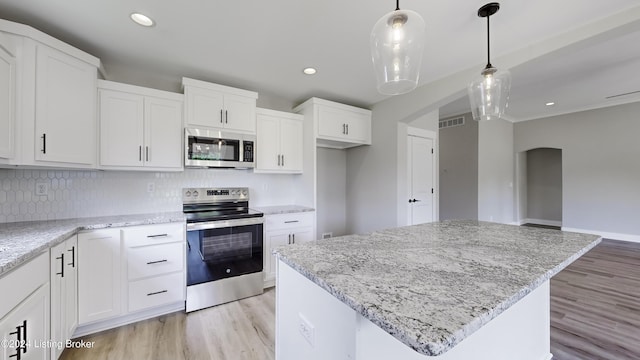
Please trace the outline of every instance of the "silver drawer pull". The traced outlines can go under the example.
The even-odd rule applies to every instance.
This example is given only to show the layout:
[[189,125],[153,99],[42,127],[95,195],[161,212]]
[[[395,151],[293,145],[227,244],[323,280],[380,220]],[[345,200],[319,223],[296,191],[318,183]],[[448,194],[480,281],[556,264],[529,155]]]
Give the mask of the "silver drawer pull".
[[169,235],[166,233],[162,234],[150,235],[146,236],[149,238],[167,237]]
[[169,291],[167,290],[163,290],[161,291],[149,293],[146,295],[149,296],[156,295],[164,293],[166,293]]
[[300,221],[298,220],[292,220],[288,221],[284,221],[284,223],[296,223]]
[[147,261],[147,265],[156,264],[165,262],[169,261],[166,259],[161,260],[148,262]]

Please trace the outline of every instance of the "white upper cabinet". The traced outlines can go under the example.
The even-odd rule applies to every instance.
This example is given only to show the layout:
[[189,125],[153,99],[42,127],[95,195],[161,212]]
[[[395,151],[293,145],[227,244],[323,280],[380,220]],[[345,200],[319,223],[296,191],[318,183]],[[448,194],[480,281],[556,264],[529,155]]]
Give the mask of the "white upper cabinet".
[[0,33],[0,159],[12,159],[14,155],[14,126],[15,122],[16,70],[16,66],[15,49],[10,39]]
[[257,109],[256,122],[257,120],[257,146],[256,155],[257,159],[256,172],[286,173],[302,173],[303,169],[303,125],[304,117],[300,115],[264,109]]
[[[28,26],[0,19],[0,162],[18,165],[75,168],[94,168],[97,162],[96,153],[96,104],[97,100],[96,91],[97,73],[100,63],[98,59],[50,36]],[[10,161],[1,161],[10,157]]]
[[34,159],[44,161],[91,165],[95,165],[95,147],[96,139],[95,114],[97,70],[95,66],[86,63],[45,45],[37,45],[36,87],[36,111],[35,132],[38,144]]
[[341,149],[362,145],[371,145],[371,111],[364,109],[316,98],[311,98],[294,109],[295,112],[303,114],[308,123],[313,123],[317,144],[318,146]]
[[183,84],[185,96],[185,121],[187,126],[199,128],[214,128],[253,134],[256,134],[256,105],[257,93],[187,78],[183,78]]
[[115,168],[135,170],[182,170],[182,114],[183,96],[179,94],[150,89],[107,81],[100,80],[98,84],[99,88],[100,158],[99,164],[103,168]]

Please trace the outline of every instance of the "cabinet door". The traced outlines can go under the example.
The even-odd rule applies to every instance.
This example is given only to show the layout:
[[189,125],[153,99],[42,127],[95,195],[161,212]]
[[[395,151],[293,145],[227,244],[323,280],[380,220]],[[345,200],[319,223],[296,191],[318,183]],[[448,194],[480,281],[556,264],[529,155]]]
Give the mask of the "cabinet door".
[[15,120],[15,88],[16,90],[15,58],[3,48],[1,41],[0,43],[0,158],[8,159],[13,158],[14,149],[13,140],[14,135],[13,131]]
[[289,244],[291,240],[290,232],[286,231],[282,231],[272,232],[267,231],[265,235],[268,246],[265,246],[266,251],[267,251],[264,257],[264,268],[266,272],[265,277],[264,275],[265,280],[270,280],[275,278],[276,272],[276,260],[272,252],[273,249],[277,247]]
[[143,166],[143,124],[144,100],[142,96],[124,92],[109,90],[99,90],[99,96],[100,102],[99,106],[100,136],[100,164],[106,166]]
[[[18,305],[0,321],[0,336],[3,340],[17,340],[18,332],[20,335],[20,339],[31,345],[21,349],[8,345],[16,345],[12,343],[7,343],[7,346],[0,347],[0,359],[10,359],[19,358],[23,360],[32,359],[38,359],[42,360],[49,359],[50,348],[44,345],[50,340],[49,333],[49,284],[45,283]],[[15,356],[20,350],[20,357]]]
[[36,80],[36,149],[35,156],[37,160],[91,165],[95,163],[96,141],[96,93],[97,71],[95,67],[56,50],[43,45],[38,45],[37,49]]
[[256,100],[253,98],[225,94],[224,99],[224,107],[225,111],[224,122],[225,122],[224,126],[226,129],[251,133],[256,134]]
[[281,164],[283,170],[287,170],[289,172],[302,172],[303,164],[303,124],[301,121],[286,119],[281,119],[280,125],[281,137],[281,153],[283,158]]
[[122,302],[121,289],[122,285],[121,260],[121,238],[119,229],[104,229],[78,234],[78,296],[79,324],[81,325],[104,319],[115,317],[122,313]]
[[327,106],[322,106],[318,105],[318,136],[323,137],[342,139],[346,138],[346,125],[349,119],[348,113],[343,110],[334,108]]
[[308,242],[314,240],[313,228],[309,227],[304,227],[306,228],[299,228],[292,230],[292,242],[295,243],[303,243]]
[[144,124],[145,130],[145,140],[144,157],[146,166],[168,168],[182,168],[182,102],[158,98],[148,97],[145,100]]
[[345,120],[347,126],[346,129],[346,135],[351,141],[360,142],[370,142],[371,132],[371,122],[370,117],[364,114],[356,113],[355,112],[350,114],[349,118]]
[[280,119],[274,116],[262,114],[258,114],[256,119],[257,123],[257,147],[256,151],[257,165],[257,170],[280,170],[280,158],[281,154],[280,149],[281,140],[280,133]]
[[64,312],[65,320],[64,339],[71,339],[77,327],[78,323],[78,293],[77,248],[77,236],[73,236],[65,242],[65,289],[63,298],[64,300]]
[[222,128],[224,119],[223,112],[223,93],[190,86],[185,88],[186,114],[186,122],[188,126],[199,127],[200,126]]
[[[66,339],[65,331],[66,329],[65,316],[66,307],[65,303],[66,299],[66,259],[66,245],[64,242],[50,249],[50,275],[51,305],[50,309],[51,313],[51,339],[56,342],[62,341],[63,343]],[[57,359],[63,350],[53,346],[51,349],[52,358]]]

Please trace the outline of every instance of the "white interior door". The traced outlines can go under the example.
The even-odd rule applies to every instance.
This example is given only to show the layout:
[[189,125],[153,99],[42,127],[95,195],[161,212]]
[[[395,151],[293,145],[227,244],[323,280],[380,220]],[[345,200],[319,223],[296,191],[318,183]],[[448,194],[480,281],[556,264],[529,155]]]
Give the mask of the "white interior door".
[[433,139],[425,138],[414,136],[408,136],[408,148],[409,194],[409,224],[414,225],[434,221],[434,162]]

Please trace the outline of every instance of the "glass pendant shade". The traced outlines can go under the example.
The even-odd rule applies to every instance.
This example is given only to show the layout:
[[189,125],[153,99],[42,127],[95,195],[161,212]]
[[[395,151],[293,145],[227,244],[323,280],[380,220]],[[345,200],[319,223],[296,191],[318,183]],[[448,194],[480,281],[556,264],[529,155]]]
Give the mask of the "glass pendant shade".
[[378,20],[372,31],[370,39],[373,65],[377,81],[377,88],[380,93],[387,95],[397,95],[406,93],[416,88],[418,82],[423,50],[426,24],[417,12],[409,10],[396,10],[387,14]]
[[511,84],[511,76],[508,70],[499,70],[493,67],[488,67],[483,70],[480,76],[473,81],[468,86],[468,92],[472,113],[474,120],[489,120],[501,118],[504,114],[507,107]]

